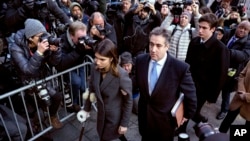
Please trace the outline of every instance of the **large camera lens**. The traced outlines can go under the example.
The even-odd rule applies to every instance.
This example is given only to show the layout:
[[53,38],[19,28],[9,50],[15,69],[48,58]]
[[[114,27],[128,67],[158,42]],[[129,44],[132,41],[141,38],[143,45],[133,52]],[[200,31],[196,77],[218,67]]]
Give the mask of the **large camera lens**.
[[198,136],[200,140],[203,140],[207,137],[216,133],[214,129],[211,124],[200,122],[200,123],[194,126],[195,131],[197,138]]
[[78,43],[84,45],[84,46],[87,45],[90,47],[93,47],[91,48],[95,47],[98,42],[98,41],[93,39],[89,36],[83,36],[78,38]]
[[55,38],[51,36],[48,38],[48,41],[50,45],[54,45],[58,47],[60,47],[62,42],[62,39],[60,38]]
[[51,104],[50,96],[47,89],[43,86],[42,85],[38,85],[40,86],[37,86],[38,95],[43,101],[46,106],[50,106]]
[[45,40],[49,40],[48,41],[50,45],[54,45],[58,47],[60,47],[62,42],[62,39],[60,38],[56,38],[47,33],[43,33],[40,37],[39,42],[41,42]]

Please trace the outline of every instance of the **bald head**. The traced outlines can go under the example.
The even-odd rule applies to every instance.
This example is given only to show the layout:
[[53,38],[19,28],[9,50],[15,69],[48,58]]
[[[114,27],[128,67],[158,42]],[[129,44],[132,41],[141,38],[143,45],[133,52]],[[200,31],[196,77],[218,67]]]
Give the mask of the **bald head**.
[[95,12],[91,15],[90,20],[90,22],[92,26],[95,25],[103,25],[104,27],[104,19],[105,21],[103,14],[99,12]]
[[247,20],[242,21],[239,25],[238,25],[235,33],[236,37],[241,38],[245,38],[243,37],[248,36],[250,29],[250,22]]

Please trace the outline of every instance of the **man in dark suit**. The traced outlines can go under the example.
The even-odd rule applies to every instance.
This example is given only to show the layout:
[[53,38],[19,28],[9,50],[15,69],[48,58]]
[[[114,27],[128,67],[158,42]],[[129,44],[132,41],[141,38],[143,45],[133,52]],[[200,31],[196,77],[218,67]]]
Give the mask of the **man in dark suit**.
[[[154,28],[149,35],[149,54],[139,55],[136,61],[136,75],[135,73],[137,85],[140,91],[140,96],[138,110],[139,131],[142,137],[142,141],[172,141],[174,138],[174,132],[177,126],[175,119],[171,115],[171,110],[179,96],[180,92],[184,92],[184,107],[185,105],[184,118],[182,119],[182,123],[193,116],[196,110],[196,92],[194,84],[189,69],[189,65],[184,62],[177,60],[167,53],[169,46],[168,40],[169,40],[166,29],[159,27]],[[155,82],[155,86],[153,86],[153,82]]]
[[232,73],[228,73],[227,80],[225,86],[223,87],[222,94],[222,98],[221,109],[217,116],[215,117],[219,120],[222,119],[226,116],[228,109],[229,111],[230,97],[230,93],[236,90],[237,86],[237,80],[241,71],[242,71],[250,57],[250,41],[249,37],[250,27],[250,22],[246,20],[244,21],[243,21],[237,26],[236,30],[233,30],[227,34],[229,34],[233,33],[231,37],[230,36],[226,42],[227,46],[230,51],[230,62],[229,71],[227,71]]
[[195,115],[193,119],[196,123],[202,122],[206,122],[208,121],[207,117],[203,116],[200,112],[203,106],[206,101],[210,103],[215,103],[220,92],[225,82],[227,76],[227,72],[229,64],[229,51],[223,43],[216,39],[214,32],[216,28],[218,19],[215,15],[211,13],[207,13],[202,16],[199,20],[199,37],[194,38],[190,43],[189,46],[186,58],[186,62],[190,65],[190,70],[192,74],[192,77],[195,83],[196,88],[197,100],[197,110]]

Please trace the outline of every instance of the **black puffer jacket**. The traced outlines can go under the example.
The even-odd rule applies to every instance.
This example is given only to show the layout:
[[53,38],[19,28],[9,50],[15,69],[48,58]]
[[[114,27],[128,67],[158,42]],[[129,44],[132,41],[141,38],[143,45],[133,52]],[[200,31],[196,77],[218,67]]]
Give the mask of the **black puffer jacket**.
[[56,65],[60,62],[62,53],[60,47],[56,52],[46,51],[44,54],[44,56],[40,56],[37,52],[32,53],[28,46],[28,43],[26,39],[24,34],[24,30],[19,30],[15,35],[15,39],[14,37],[15,42],[13,44],[10,48],[11,57],[15,66],[17,69],[18,77],[19,75],[21,80],[24,84],[26,80],[28,82],[29,82],[35,79],[38,80],[42,79],[51,74],[50,68],[52,68],[50,66]]

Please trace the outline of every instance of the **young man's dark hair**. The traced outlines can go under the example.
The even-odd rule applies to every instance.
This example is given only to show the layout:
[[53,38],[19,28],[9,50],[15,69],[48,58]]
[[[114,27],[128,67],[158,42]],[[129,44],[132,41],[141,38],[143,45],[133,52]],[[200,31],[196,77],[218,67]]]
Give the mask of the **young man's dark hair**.
[[199,22],[205,22],[209,23],[210,27],[210,28],[217,27],[218,23],[218,19],[216,15],[212,13],[208,13],[204,14],[201,18],[200,16]]

